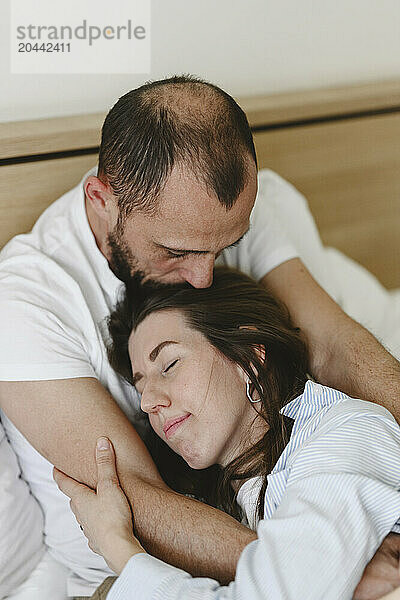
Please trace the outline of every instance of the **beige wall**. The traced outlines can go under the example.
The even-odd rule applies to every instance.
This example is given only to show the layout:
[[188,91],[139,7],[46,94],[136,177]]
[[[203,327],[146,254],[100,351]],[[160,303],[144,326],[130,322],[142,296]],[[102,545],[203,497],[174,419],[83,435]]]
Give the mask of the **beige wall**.
[[148,76],[124,75],[10,75],[8,63],[8,0],[0,0],[0,122],[102,111],[107,110],[119,96],[149,78],[156,78],[177,72],[190,72],[212,80],[236,96],[323,87],[391,78],[400,75],[400,0],[152,0],[152,71]]

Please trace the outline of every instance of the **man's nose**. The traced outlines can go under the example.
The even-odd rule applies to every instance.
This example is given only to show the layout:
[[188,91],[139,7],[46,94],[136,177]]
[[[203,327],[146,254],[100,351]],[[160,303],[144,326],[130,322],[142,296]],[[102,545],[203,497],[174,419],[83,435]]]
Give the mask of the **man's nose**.
[[202,256],[197,256],[190,259],[190,263],[186,262],[185,268],[180,271],[183,278],[195,288],[206,288],[212,285],[213,277],[213,272],[215,261],[215,256],[207,254]]
[[142,393],[141,398],[141,409],[148,414],[153,413],[157,413],[161,407],[169,407],[171,403],[168,395],[160,390],[158,390],[154,387],[148,387],[146,386]]

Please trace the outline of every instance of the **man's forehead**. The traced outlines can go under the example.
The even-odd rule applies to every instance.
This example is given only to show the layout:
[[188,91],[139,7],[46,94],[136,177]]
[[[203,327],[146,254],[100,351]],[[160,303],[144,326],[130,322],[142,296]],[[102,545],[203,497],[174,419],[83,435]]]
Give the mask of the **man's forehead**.
[[[168,210],[172,210],[186,206],[190,209],[196,205],[199,209],[208,209],[210,204],[220,204],[221,209],[228,210],[220,203],[214,190],[207,186],[205,182],[196,177],[191,171],[179,166],[174,167],[161,192],[158,199],[160,212],[164,212]],[[250,168],[247,176],[247,180],[243,190],[238,198],[254,201],[257,190],[257,174],[255,168]]]
[[221,235],[225,235],[227,231],[239,232],[238,238],[246,228],[255,199],[257,190],[257,177],[251,178],[231,208],[227,209],[218,199],[213,192],[207,189],[204,183],[199,182],[193,177],[170,178],[159,198],[157,210],[153,218],[154,225],[159,225],[162,229],[172,227],[177,236],[182,235],[195,238],[211,234],[217,238]]

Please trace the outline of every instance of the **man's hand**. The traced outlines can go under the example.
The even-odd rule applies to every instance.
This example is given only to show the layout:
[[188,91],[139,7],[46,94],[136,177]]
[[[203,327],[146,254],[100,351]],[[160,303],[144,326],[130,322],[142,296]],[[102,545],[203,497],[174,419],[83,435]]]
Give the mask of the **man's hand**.
[[70,506],[89,543],[89,547],[95,552],[103,556],[111,569],[118,574],[122,571],[127,561],[136,553],[145,552],[138,540],[134,537],[131,507],[120,485],[116,468],[115,455],[112,445],[107,438],[101,437],[98,441],[96,447],[97,481],[96,492],[87,486],[79,483],[54,467],[53,475],[59,489],[71,499]]
[[392,591],[400,585],[400,534],[391,533],[385,539],[364,571],[362,578],[354,593],[353,600],[375,600]]

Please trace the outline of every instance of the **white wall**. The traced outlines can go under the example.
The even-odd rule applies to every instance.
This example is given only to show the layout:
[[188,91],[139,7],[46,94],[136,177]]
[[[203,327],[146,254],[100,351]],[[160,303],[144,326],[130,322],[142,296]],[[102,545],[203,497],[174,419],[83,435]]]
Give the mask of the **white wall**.
[[[122,75],[12,75],[9,71],[8,31],[8,0],[0,0],[0,121],[18,120],[101,111],[107,110],[121,95],[150,78],[158,78],[175,73],[190,72],[210,80],[235,95],[247,95],[388,79],[400,76],[400,0],[152,0],[152,69],[149,76]],[[69,0],[53,0],[57,2],[65,1],[66,10]]]

